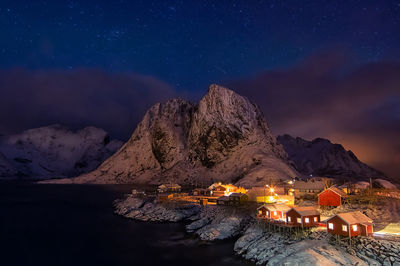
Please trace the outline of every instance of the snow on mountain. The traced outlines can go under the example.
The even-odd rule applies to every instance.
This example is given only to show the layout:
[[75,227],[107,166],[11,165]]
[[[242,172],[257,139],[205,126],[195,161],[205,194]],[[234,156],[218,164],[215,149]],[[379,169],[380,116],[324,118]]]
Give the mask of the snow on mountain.
[[301,173],[305,175],[325,176],[337,178],[360,180],[369,180],[369,178],[387,178],[384,174],[373,168],[359,161],[352,151],[346,151],[341,144],[332,144],[328,139],[317,138],[312,141],[308,141],[298,137],[296,138],[289,135],[284,135],[277,138],[278,142],[283,145],[290,159],[294,164],[295,168]]
[[122,144],[122,142],[115,140],[110,141],[108,134],[104,130],[93,127],[87,127],[75,132],[59,125],[50,126],[27,130],[19,134],[1,137],[0,140],[0,150],[17,171],[19,176],[25,177],[42,178],[66,177],[75,176],[93,170],[118,149]]
[[11,177],[16,175],[17,173],[16,169],[13,166],[4,155],[0,152],[0,178],[3,177]]
[[161,183],[170,180],[180,183],[210,182],[215,181],[234,182],[242,186],[264,185],[269,179],[289,179],[299,174],[286,161],[287,156],[282,146],[277,144],[275,139],[270,132],[267,123],[258,107],[245,98],[230,90],[217,85],[211,85],[206,95],[196,105],[181,99],[173,99],[165,103],[155,105],[148,110],[129,140],[122,146],[120,150],[107,160],[95,171],[70,180],[64,180],[60,182],[95,183]]

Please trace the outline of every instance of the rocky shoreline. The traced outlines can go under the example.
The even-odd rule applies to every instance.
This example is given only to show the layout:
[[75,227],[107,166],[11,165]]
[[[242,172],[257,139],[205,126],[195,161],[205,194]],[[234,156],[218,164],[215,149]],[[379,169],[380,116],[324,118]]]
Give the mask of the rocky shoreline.
[[338,242],[324,231],[313,230],[299,235],[286,235],[271,231],[257,221],[248,208],[239,208],[213,205],[201,206],[194,204],[177,202],[159,203],[150,198],[139,198],[129,194],[125,199],[114,201],[115,213],[134,220],[156,222],[187,222],[186,230],[198,236],[201,240],[212,241],[236,238],[234,249],[236,254],[259,265],[395,265],[400,266],[400,244],[396,242],[383,240],[377,240],[373,238],[358,238],[350,245],[345,241]]

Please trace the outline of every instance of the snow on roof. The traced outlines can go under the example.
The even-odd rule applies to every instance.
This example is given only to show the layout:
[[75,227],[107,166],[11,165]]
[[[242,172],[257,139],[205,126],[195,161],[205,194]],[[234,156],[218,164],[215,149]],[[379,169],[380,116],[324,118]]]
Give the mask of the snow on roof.
[[382,179],[375,179],[377,180],[373,180],[376,182],[384,188],[389,189],[395,189],[397,188],[394,184],[389,181]]
[[294,188],[297,189],[308,189],[319,190],[323,190],[325,187],[325,182],[323,181],[307,181],[309,182],[303,181],[295,181],[294,184]]
[[[342,220],[349,224],[364,223],[372,223],[372,219],[371,219],[359,211],[353,211],[355,212],[341,213],[337,214],[336,216],[340,217]],[[332,216],[331,220],[333,218]]]
[[331,187],[327,189],[320,193],[321,194],[328,190],[330,190],[342,197],[344,197],[348,196],[344,191],[336,187]]
[[240,197],[245,194],[242,193],[232,193],[228,196],[235,197]]
[[[262,195],[263,195],[266,193],[270,193],[270,187],[266,187],[262,186],[264,187],[253,187],[249,189],[247,194]],[[277,186],[273,186],[274,190],[274,193],[281,195],[285,194],[285,188],[283,187]]]
[[316,207],[312,206],[308,206],[306,207],[293,207],[292,209],[294,210],[302,216],[319,215],[320,215]]
[[355,184],[354,185],[355,188],[364,189],[368,188],[370,185],[370,183],[365,181],[360,181]]
[[259,209],[263,207],[271,211],[277,211],[286,212],[291,209],[290,207],[284,204],[266,204],[262,205],[262,206],[257,209]]
[[224,196],[226,195],[220,197],[216,200],[229,201],[229,196]]
[[158,187],[161,188],[165,187],[172,188],[174,187],[175,188],[179,187],[180,189],[181,186],[177,184],[173,184],[167,183],[169,184],[162,184]]

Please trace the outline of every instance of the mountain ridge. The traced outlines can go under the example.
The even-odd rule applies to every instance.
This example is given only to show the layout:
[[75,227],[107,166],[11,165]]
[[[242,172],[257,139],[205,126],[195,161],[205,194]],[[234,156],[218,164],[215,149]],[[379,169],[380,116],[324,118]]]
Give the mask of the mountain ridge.
[[289,160],[292,161],[296,169],[302,174],[307,176],[312,175],[327,176],[339,179],[367,180],[371,177],[389,179],[386,175],[362,162],[358,158],[351,150],[345,150],[341,144],[334,144],[329,140],[322,138],[316,138],[312,141],[308,141],[299,137],[293,137],[287,134],[276,137],[277,141],[283,145],[289,157]]
[[173,180],[185,184],[197,182],[216,181],[235,182],[241,185],[261,185],[272,179],[290,179],[299,174],[286,162],[287,155],[282,146],[276,143],[275,137],[271,133],[263,115],[259,108],[244,97],[224,87],[212,84],[205,95],[201,99],[197,105],[181,99],[173,99],[163,103],[157,103],[148,110],[128,141],[122,146],[120,150],[103,163],[98,169],[93,172],[64,182],[91,183],[160,183]]

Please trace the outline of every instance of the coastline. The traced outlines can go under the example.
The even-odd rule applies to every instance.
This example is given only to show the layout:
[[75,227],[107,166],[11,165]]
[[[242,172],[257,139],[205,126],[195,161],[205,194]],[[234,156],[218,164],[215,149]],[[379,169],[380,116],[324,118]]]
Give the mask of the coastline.
[[198,239],[212,243],[216,241],[231,239],[235,240],[234,249],[235,254],[253,263],[265,265],[362,265],[400,265],[400,243],[384,240],[379,240],[369,237],[358,238],[352,245],[342,241],[338,242],[324,231],[311,230],[297,234],[288,235],[268,229],[264,224],[259,222],[248,208],[240,207],[211,205],[201,206],[190,203],[173,202],[165,203],[157,203],[155,198],[139,197],[129,194],[125,198],[114,201],[114,212],[127,218],[144,222],[184,222],[186,232],[195,235]]

